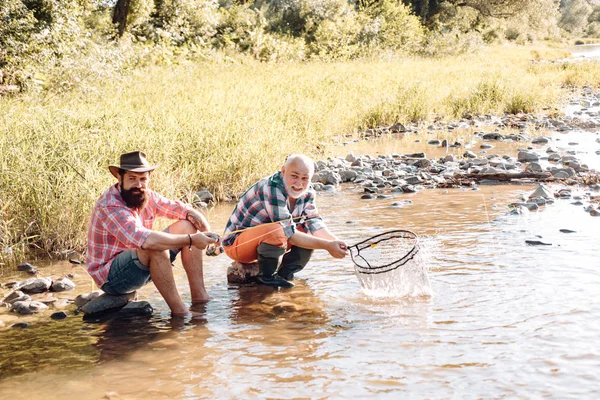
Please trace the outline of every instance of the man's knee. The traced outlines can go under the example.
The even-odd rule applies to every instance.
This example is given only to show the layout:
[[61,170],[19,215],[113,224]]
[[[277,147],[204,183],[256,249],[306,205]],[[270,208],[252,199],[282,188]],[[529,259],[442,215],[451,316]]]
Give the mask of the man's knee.
[[174,234],[192,234],[197,232],[196,227],[190,222],[186,220],[180,220],[166,227],[163,232]]
[[167,261],[170,265],[170,255],[169,250],[160,251],[154,250],[149,250],[137,249],[137,253],[139,261],[146,266],[150,266],[150,262],[163,262]]
[[286,251],[285,247],[279,246],[274,245],[262,242],[257,248],[257,253],[262,256],[270,258],[278,258],[282,256]]

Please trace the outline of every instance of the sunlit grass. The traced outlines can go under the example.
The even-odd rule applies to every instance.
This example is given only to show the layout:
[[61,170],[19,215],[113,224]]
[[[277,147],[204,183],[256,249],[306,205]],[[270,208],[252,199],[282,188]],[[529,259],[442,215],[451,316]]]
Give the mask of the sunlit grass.
[[18,256],[37,248],[50,256],[65,249],[84,249],[88,219],[95,200],[114,181],[106,166],[118,161],[119,154],[138,149],[146,151],[150,161],[161,165],[152,178],[152,187],[170,198],[188,198],[201,187],[207,187],[221,198],[240,192],[253,182],[277,169],[289,153],[302,152],[317,158],[324,156],[336,137],[357,134],[359,129],[435,118],[458,119],[466,113],[534,112],[564,102],[564,85],[599,85],[600,67],[595,63],[568,64],[532,62],[540,53],[560,55],[560,50],[501,47],[475,55],[437,59],[410,59],[393,62],[370,61],[326,63],[262,64],[251,61],[188,63],[151,67],[115,80],[83,82],[77,90],[62,95],[26,94],[21,97],[0,99],[0,149],[2,156],[0,175],[0,236],[1,258],[6,261],[9,248]]

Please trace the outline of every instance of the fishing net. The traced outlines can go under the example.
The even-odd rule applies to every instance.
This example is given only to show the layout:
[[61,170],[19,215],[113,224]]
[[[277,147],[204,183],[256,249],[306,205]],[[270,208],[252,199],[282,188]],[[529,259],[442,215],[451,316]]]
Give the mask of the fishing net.
[[392,271],[404,265],[414,258],[419,251],[418,238],[416,234],[410,231],[404,230],[395,230],[379,234],[349,247],[350,254],[356,270],[357,274],[379,274]]

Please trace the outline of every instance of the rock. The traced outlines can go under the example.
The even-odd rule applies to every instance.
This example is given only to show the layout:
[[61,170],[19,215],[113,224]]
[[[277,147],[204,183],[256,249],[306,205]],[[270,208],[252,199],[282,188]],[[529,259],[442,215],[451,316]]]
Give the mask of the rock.
[[399,123],[396,123],[394,124],[388,128],[391,133],[401,133],[406,132],[406,128],[403,124]]
[[30,278],[23,282],[19,285],[19,289],[26,293],[41,293],[49,290],[52,284],[52,278]]
[[361,196],[361,199],[373,199],[376,197],[372,194],[365,194]]
[[30,296],[23,293],[22,291],[16,290],[17,291],[13,291],[6,296],[0,303],[12,304],[17,301],[26,301],[31,300]]
[[414,166],[418,168],[425,168],[430,166],[431,164],[431,162],[427,159],[419,159],[413,163]]
[[527,210],[532,211],[537,211],[539,208],[538,204],[534,203],[512,203],[508,205],[510,206],[508,207],[514,208],[525,207]]
[[540,184],[533,193],[529,195],[529,199],[536,198],[543,198],[547,199],[552,198],[554,197],[548,188],[541,184]]
[[592,209],[589,213],[591,216],[600,216],[600,211],[596,209]]
[[69,262],[73,264],[80,265],[82,264],[82,261],[74,259],[69,259]]
[[532,140],[532,144],[545,144],[549,142],[549,139],[545,137],[538,137],[540,138],[535,138]]
[[575,233],[577,232],[569,229],[560,229],[559,231],[563,233]]
[[531,162],[526,165],[525,170],[527,172],[542,172],[543,170],[540,164],[536,162]]
[[354,180],[359,175],[356,171],[348,169],[344,169],[339,172],[339,174],[342,182],[349,182]]
[[298,311],[298,307],[297,305],[290,302],[284,302],[286,301],[274,305],[271,310],[275,313],[279,313],[292,312]]
[[87,303],[92,300],[100,296],[103,292],[101,291],[96,291],[89,293],[85,294],[81,294],[76,297],[74,301],[75,305],[79,308],[80,308]]
[[80,310],[86,315],[92,315],[115,310],[115,311],[122,308],[131,300],[135,298],[136,292],[120,295],[111,295],[104,293],[83,305]]
[[201,202],[205,203],[209,203],[214,201],[214,197],[212,193],[205,188],[202,188],[197,192],[193,195],[192,202],[193,203],[197,203]]
[[40,302],[36,301],[17,301],[12,304],[11,311],[17,312],[17,313],[25,315],[25,314],[38,313],[48,308],[48,306]]
[[38,272],[36,267],[31,264],[27,262],[23,262],[17,266],[17,270],[19,271],[26,272],[33,275],[37,273]]
[[549,246],[553,245],[551,243],[547,243],[536,240],[525,240],[525,243],[528,245],[540,245]]
[[234,261],[227,269],[227,279],[228,283],[236,283],[240,284],[247,283],[251,283],[260,271],[258,263],[253,263],[247,264]]
[[441,145],[441,141],[437,139],[432,139],[427,142],[427,144],[432,145],[439,145],[437,146]]
[[58,279],[52,284],[51,289],[55,292],[60,292],[64,291],[73,290],[76,286],[74,282],[73,282],[69,279],[65,277],[63,277]]
[[538,155],[532,152],[522,150],[518,152],[517,159],[520,162],[534,162],[539,160],[539,159]]
[[145,301],[132,301],[119,310],[119,314],[135,315],[144,316],[148,315],[152,315],[153,311],[153,308],[149,302]]
[[56,320],[61,320],[67,318],[67,313],[63,311],[58,311],[60,312],[56,312],[51,315],[50,318]]
[[471,151],[466,151],[463,155],[463,157],[468,158],[473,158],[471,159],[477,158],[477,155]]
[[29,327],[29,323],[25,322],[20,322],[22,323],[17,323],[12,325],[11,327],[14,328],[25,328]]

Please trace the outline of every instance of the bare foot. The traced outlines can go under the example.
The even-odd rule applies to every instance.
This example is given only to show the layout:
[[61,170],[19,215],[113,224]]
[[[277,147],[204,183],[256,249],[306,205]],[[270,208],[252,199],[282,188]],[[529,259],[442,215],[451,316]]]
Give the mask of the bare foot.
[[189,316],[193,318],[198,317],[204,317],[203,313],[195,311],[190,310],[186,310],[183,312],[173,312],[172,310],[171,314],[173,318],[180,318],[187,317]]
[[193,298],[192,301],[192,305],[205,304],[210,300],[210,298],[207,293],[205,296],[197,298]]

